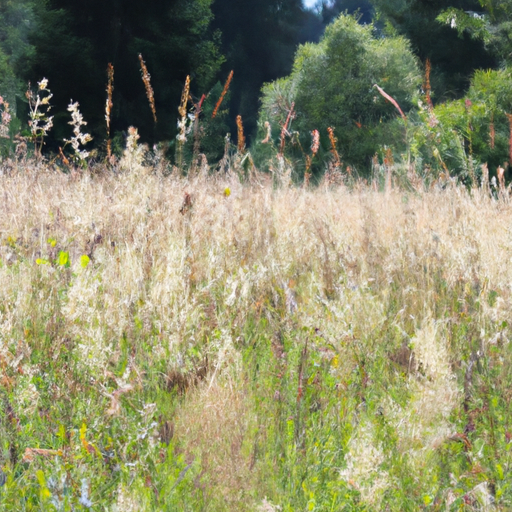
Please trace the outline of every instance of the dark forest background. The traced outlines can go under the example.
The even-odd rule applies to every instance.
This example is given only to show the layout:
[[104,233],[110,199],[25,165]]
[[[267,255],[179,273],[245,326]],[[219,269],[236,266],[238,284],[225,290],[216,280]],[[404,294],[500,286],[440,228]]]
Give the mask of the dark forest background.
[[[407,37],[420,62],[430,59],[432,66],[431,81],[435,103],[464,96],[476,69],[497,68],[509,59],[509,2],[466,0],[333,0],[320,0],[313,9],[306,9],[300,0],[153,0],[149,2],[129,0],[0,0],[0,94],[10,101],[20,119],[26,119],[27,107],[25,93],[29,81],[34,84],[46,76],[53,96],[55,127],[51,134],[54,140],[61,140],[69,135],[67,106],[71,99],[78,102],[95,141],[105,141],[105,94],[107,64],[112,63],[115,70],[112,133],[123,134],[131,124],[137,126],[143,140],[150,143],[173,139],[176,134],[177,109],[186,75],[191,75],[191,94],[196,102],[203,94],[210,95],[210,104],[214,104],[230,71],[235,73],[218,130],[236,132],[235,116],[242,115],[249,139],[255,135],[260,104],[260,92],[263,84],[290,73],[298,44],[319,41],[328,24],[341,13],[357,13],[360,24],[373,23],[377,37],[400,34]],[[477,21],[482,14],[487,14],[499,29],[500,38],[475,37],[475,30],[455,30],[449,24],[440,22],[437,16],[450,9],[458,9]],[[138,54],[145,58],[154,91],[158,123],[153,122],[140,72]]]

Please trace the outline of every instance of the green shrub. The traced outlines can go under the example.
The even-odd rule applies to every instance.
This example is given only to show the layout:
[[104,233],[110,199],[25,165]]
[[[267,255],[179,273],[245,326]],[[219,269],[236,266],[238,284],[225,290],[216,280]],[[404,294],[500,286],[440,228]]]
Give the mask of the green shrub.
[[309,144],[309,132],[316,128],[321,132],[324,150],[329,148],[328,127],[334,127],[339,146],[338,150],[344,162],[361,170],[367,169],[371,159],[381,144],[389,143],[391,137],[399,147],[405,142],[402,128],[391,134],[387,122],[396,118],[397,112],[394,106],[383,98],[373,86],[377,84],[395,99],[405,112],[412,107],[421,79],[418,63],[405,39],[398,37],[382,39],[376,37],[372,25],[361,26],[353,16],[342,15],[328,28],[319,44],[307,44],[298,48],[292,72],[290,76],[264,86],[260,121],[270,121],[276,132],[276,127],[285,123],[292,102],[295,103],[296,116],[292,128],[299,132],[301,145],[306,148]]
[[415,146],[418,150],[416,156],[421,158],[423,163],[437,169],[445,167],[452,173],[464,178],[474,172],[478,179],[479,164],[487,163],[493,174],[499,165],[506,166],[509,156],[509,143],[510,129],[507,114],[512,113],[512,69],[506,68],[502,70],[477,70],[473,78],[466,98],[437,105],[432,112],[425,108],[419,112],[423,125],[416,130],[413,137]]

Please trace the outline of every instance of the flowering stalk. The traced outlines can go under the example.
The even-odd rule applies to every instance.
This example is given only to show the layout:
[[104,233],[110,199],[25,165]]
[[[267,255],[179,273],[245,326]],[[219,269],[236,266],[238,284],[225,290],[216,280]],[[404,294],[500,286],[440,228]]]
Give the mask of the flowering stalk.
[[113,100],[112,100],[114,85],[113,87],[114,73],[114,69],[113,65],[109,62],[107,70],[108,81],[107,86],[107,97],[105,110],[106,114],[105,117],[106,121],[107,133],[107,156],[110,160],[111,156],[111,145],[110,132],[111,114],[113,106]]
[[509,162],[512,166],[512,114],[506,114],[507,118],[509,122],[509,129],[510,133],[509,138]]
[[[30,89],[30,84],[25,96],[28,100],[30,112],[29,115],[30,119],[28,123],[29,125],[35,147],[35,151],[36,155],[40,156],[45,137],[53,125],[53,116],[47,116],[52,107],[49,102],[53,95],[48,88],[48,80],[44,77],[38,84],[38,89],[36,94]],[[46,111],[41,111],[43,107]]]
[[312,140],[311,150],[312,154],[311,157],[308,155],[306,155],[306,169],[304,179],[304,185],[306,188],[309,184],[309,182],[311,175],[310,170],[313,158],[315,157],[318,152],[320,144],[320,136],[319,131],[315,129],[311,132]]
[[245,152],[245,140],[243,124],[241,115],[238,115],[236,121],[237,126],[238,130],[238,150],[241,154]]
[[431,87],[430,80],[431,66],[431,62],[429,58],[427,58],[425,66],[425,82],[424,86],[425,90],[425,96],[428,107],[430,111],[433,109],[433,104],[431,98]]
[[79,110],[79,103],[71,101],[67,109],[71,114],[72,119],[68,124],[73,125],[73,136],[69,139],[64,139],[66,143],[71,144],[75,154],[75,160],[82,165],[86,162],[86,158],[89,156],[89,152],[85,150],[81,150],[79,146],[83,146],[92,140],[91,134],[86,133],[82,133],[81,128],[88,124],[83,120],[83,116]]
[[341,161],[336,146],[337,142],[337,138],[334,135],[334,131],[332,127],[328,127],[327,129],[328,131],[329,137],[331,144],[331,152],[334,157],[335,163],[335,167],[339,168],[341,165]]
[[224,98],[227,93],[234,74],[233,69],[230,73],[224,86],[224,88],[212,114],[212,120],[216,117],[218,110],[220,107],[222,103]]
[[153,116],[154,122],[157,123],[156,109],[155,107],[154,94],[150,79],[150,75],[141,54],[139,54],[139,59],[141,67],[142,78],[145,86],[147,96]]
[[499,166],[497,170],[498,181],[499,185],[500,192],[503,194],[505,193],[505,178],[504,176],[505,170],[503,167]]
[[490,143],[490,148],[493,149],[495,148],[495,130],[494,119],[494,115],[492,112],[491,116],[491,120],[489,129]]
[[266,121],[265,121],[264,125],[267,133],[266,132],[266,137],[261,142],[262,144],[266,144],[270,142],[271,141],[272,133],[271,126],[270,122]]
[[178,111],[180,115],[180,119],[178,121],[178,126],[179,132],[177,136],[177,142],[176,159],[178,167],[181,168],[182,164],[183,154],[183,146],[187,139],[187,135],[190,131],[190,126],[187,127],[187,106],[189,98],[190,88],[190,76],[187,76],[183,90],[180,104]]
[[391,102],[399,112],[403,120],[406,121],[407,119],[405,115],[401,109],[399,105],[394,98],[393,98],[382,89],[382,88],[375,84],[374,87],[377,88],[378,92],[387,100]]

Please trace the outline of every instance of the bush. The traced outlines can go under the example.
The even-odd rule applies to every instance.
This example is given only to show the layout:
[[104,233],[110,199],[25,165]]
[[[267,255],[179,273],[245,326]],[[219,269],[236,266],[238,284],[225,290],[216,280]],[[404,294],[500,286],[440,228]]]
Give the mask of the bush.
[[414,143],[424,164],[434,168],[446,167],[451,173],[464,178],[474,173],[478,178],[478,164],[487,163],[492,173],[500,165],[506,167],[509,153],[509,144],[510,128],[507,115],[512,113],[512,69],[507,68],[500,70],[477,70],[465,98],[437,105],[431,112],[426,108],[420,111],[423,123],[414,135]]
[[361,170],[368,168],[371,159],[380,145],[390,142],[390,136],[398,146],[403,145],[403,130],[390,134],[387,123],[398,115],[395,107],[384,99],[373,86],[378,84],[399,103],[404,111],[412,107],[421,79],[417,60],[412,53],[407,41],[400,37],[376,38],[373,25],[361,26],[353,16],[342,15],[328,27],[320,43],[300,46],[296,55],[293,70],[290,76],[264,86],[260,122],[269,121],[274,127],[284,124],[293,101],[296,114],[293,128],[300,133],[301,146],[309,145],[308,133],[316,128],[321,132],[324,150],[330,147],[326,129],[333,126],[339,145],[338,149],[344,162]]

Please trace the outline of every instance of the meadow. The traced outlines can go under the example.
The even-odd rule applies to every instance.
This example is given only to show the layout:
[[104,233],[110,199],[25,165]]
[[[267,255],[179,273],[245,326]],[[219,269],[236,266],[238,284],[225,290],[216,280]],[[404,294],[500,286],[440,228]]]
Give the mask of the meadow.
[[184,177],[175,172],[167,176],[158,165],[128,165],[117,172],[61,171],[49,164],[27,161],[2,166],[0,214],[0,511],[302,511],[511,510],[512,382],[511,312],[512,208],[507,190],[496,190],[487,184],[469,189],[450,180],[442,184],[378,187],[362,181],[322,182],[318,187],[277,186],[257,171],[245,180],[231,170],[213,175],[199,170]]

